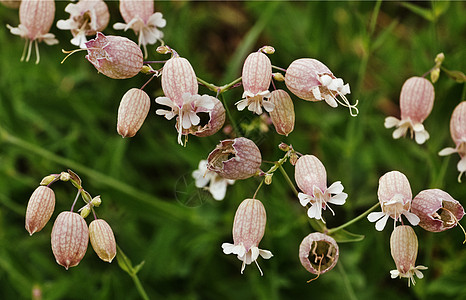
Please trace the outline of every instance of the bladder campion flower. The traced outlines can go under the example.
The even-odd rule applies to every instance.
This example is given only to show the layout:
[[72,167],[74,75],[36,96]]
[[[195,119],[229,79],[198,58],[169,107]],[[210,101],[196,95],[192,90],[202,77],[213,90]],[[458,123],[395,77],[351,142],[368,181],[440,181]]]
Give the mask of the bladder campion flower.
[[91,36],[96,34],[97,32],[102,31],[106,28],[109,22],[110,16],[107,5],[103,0],[81,0],[76,3],[69,3],[65,8],[65,12],[69,13],[70,15],[69,19],[65,20],[58,20],[56,27],[63,30],[70,30],[73,36],[70,43],[83,49],[85,49],[87,40],[86,36]]
[[[189,129],[183,129],[183,135],[191,134],[200,137],[204,137],[212,135],[219,131],[223,127],[225,120],[225,109],[223,105],[220,100],[214,97],[209,96],[213,103],[214,103],[214,107],[211,109],[207,109],[199,107],[197,110],[197,113],[201,113],[200,123],[196,125],[192,125]],[[204,116],[202,116],[203,112]]]
[[370,222],[376,222],[376,230],[381,231],[383,230],[389,217],[394,218],[394,226],[396,226],[396,221],[401,221],[401,215],[404,215],[410,223],[414,226],[418,224],[420,220],[418,216],[410,212],[412,197],[411,187],[407,178],[404,174],[398,171],[392,171],[385,174],[379,179],[378,196],[382,212],[372,212],[367,217]]
[[440,232],[451,228],[457,225],[464,215],[464,209],[461,204],[446,192],[439,189],[430,189],[424,190],[413,198],[410,210],[420,218],[419,226],[428,231],[435,232]]
[[207,168],[212,171],[227,179],[239,180],[240,179],[245,179],[255,175],[260,171],[260,167],[262,160],[261,154],[259,149],[254,142],[244,137],[239,138],[223,140],[216,147],[209,155]]
[[105,220],[101,219],[96,219],[91,222],[89,226],[89,235],[91,244],[94,250],[101,260],[111,263],[113,259],[116,255],[116,243],[114,235],[112,230],[109,224]]
[[142,89],[132,88],[124,94],[122,99],[118,110],[117,131],[123,138],[128,137],[133,137],[141,127],[148,114],[150,107],[150,99],[148,95]]
[[[200,188],[204,188],[210,192],[215,200],[223,200],[226,194],[227,186],[234,184],[235,181],[230,179],[226,179],[214,172],[207,169],[207,160],[201,160],[197,170],[193,171],[192,175],[195,180],[196,187]],[[210,185],[207,187],[205,186]]]
[[68,268],[78,265],[86,253],[89,239],[89,234],[88,227],[84,219],[79,214],[72,212],[66,211],[60,213],[57,217],[52,228],[51,239],[51,244],[53,253],[58,264],[64,266],[68,271]]
[[303,100],[314,101],[319,101],[323,100],[332,107],[337,107],[339,104],[343,106],[348,107],[352,116],[356,116],[358,113],[357,104],[351,105],[345,95],[350,94],[350,88],[348,83],[344,84],[343,79],[335,77],[328,67],[316,59],[306,58],[294,60],[287,69],[285,75],[285,83],[288,89],[295,95]]
[[343,205],[345,202],[348,195],[342,191],[344,188],[340,181],[335,182],[327,188],[327,176],[325,168],[321,161],[316,157],[312,155],[303,155],[297,161],[295,167],[295,180],[299,188],[303,191],[297,195],[302,206],[311,205],[307,213],[310,218],[321,219],[324,221],[322,217],[322,209],[326,209],[329,208],[333,215],[335,214],[332,209],[328,206],[329,203],[337,205]]
[[270,59],[261,51],[266,51],[269,53],[273,53],[269,48],[264,47],[255,52],[250,54],[245,60],[242,71],[242,83],[244,88],[243,99],[235,103],[240,111],[244,110],[247,106],[249,110],[259,115],[262,114],[262,105],[267,112],[271,112],[275,106],[272,103],[266,100],[271,96],[269,89],[272,77],[272,67]]
[[[311,273],[319,275],[327,272],[334,268],[339,258],[339,248],[337,243],[332,237],[322,233],[314,232],[305,237],[302,241],[299,248],[299,258],[304,268]],[[315,279],[311,279],[309,282]]]
[[432,83],[427,79],[420,77],[410,77],[402,86],[400,97],[400,102],[401,120],[394,117],[386,117],[384,126],[387,128],[398,127],[393,133],[393,138],[396,139],[406,135],[407,131],[409,131],[412,139],[413,135],[418,144],[422,144],[429,138],[429,134],[425,129],[422,123],[429,115],[432,110],[435,95]]
[[408,287],[411,283],[415,285],[414,275],[421,279],[423,275],[420,270],[425,270],[428,268],[421,265],[416,267],[415,265],[418,249],[418,241],[415,233],[412,227],[404,225],[395,227],[391,235],[390,240],[391,255],[395,262],[397,269],[390,271],[392,280],[397,277],[404,278],[408,278]]
[[114,23],[113,28],[117,30],[123,30],[125,31],[131,28],[139,36],[138,41],[138,45],[143,47],[145,53],[144,57],[147,57],[147,51],[146,44],[154,44],[163,38],[163,32],[158,29],[166,26],[166,21],[160,12],[154,12],[154,1],[123,0],[120,0],[120,12],[123,18],[126,23]]
[[262,202],[256,199],[245,199],[240,204],[236,212],[232,231],[234,244],[228,243],[223,243],[222,246],[224,254],[236,254],[239,260],[243,261],[241,271],[242,275],[246,265],[255,262],[262,276],[263,274],[257,262],[259,255],[266,259],[273,257],[271,251],[259,249],[258,246],[265,232],[266,220],[266,212]]
[[25,227],[29,234],[31,235],[43,229],[46,224],[50,219],[53,213],[55,205],[55,195],[52,189],[46,186],[38,186],[31,196],[28,202],[26,213],[25,223]]
[[457,168],[460,173],[458,177],[458,181],[461,182],[461,177],[464,172],[466,172],[466,101],[463,101],[455,108],[451,117],[450,124],[450,130],[451,136],[456,146],[455,148],[447,147],[440,151],[438,155],[444,156],[449,155],[454,153],[458,153],[460,157],[460,160],[457,165]]
[[44,41],[48,45],[53,45],[58,43],[58,41],[53,34],[49,32],[54,20],[55,10],[55,2],[48,0],[26,0],[21,2],[19,10],[19,15],[20,23],[17,27],[7,26],[11,33],[26,39],[26,44],[20,61],[29,61],[31,55],[33,44],[34,43],[36,55],[36,64],[40,62],[40,58],[38,46],[38,42]]
[[271,93],[270,102],[274,104],[274,109],[269,113],[273,124],[278,134],[289,136],[287,135],[292,132],[294,128],[295,119],[295,115],[293,102],[291,98],[287,92],[283,90],[276,90]]

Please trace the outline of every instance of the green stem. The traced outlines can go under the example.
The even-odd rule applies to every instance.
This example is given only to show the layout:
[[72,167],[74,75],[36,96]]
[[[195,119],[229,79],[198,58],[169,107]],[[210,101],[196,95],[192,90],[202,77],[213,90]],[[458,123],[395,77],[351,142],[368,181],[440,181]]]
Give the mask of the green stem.
[[222,101],[226,112],[229,120],[230,120],[231,125],[232,125],[235,132],[238,137],[241,137],[242,135],[240,131],[239,132],[239,128],[236,123],[234,118],[232,116],[227,104],[223,95],[224,94],[221,94],[219,95]]
[[338,231],[347,227],[358,221],[366,216],[380,205],[380,203],[377,203],[360,215],[349,221],[335,228],[329,229],[327,233],[329,235],[333,234]]
[[341,262],[337,264],[337,267],[343,279],[343,283],[347,291],[348,297],[348,298],[352,300],[356,300],[358,299],[350,282],[347,274],[342,263]]
[[221,94],[228,90],[238,83],[241,82],[242,78],[243,77],[240,77],[227,84],[220,87],[219,89],[219,93]]
[[260,183],[253,196],[253,198],[254,200],[258,192],[262,186],[264,182],[265,179],[262,179],[262,181]]
[[[131,277],[142,299],[146,300],[150,300],[142,285],[137,275],[137,273],[134,269],[132,265],[126,259],[122,259],[121,262],[125,265],[127,270],[129,271],[125,272]],[[117,243],[117,251],[121,253],[126,257],[126,256]]]
[[219,87],[213,84],[209,83],[206,81],[198,77],[197,76],[197,81],[203,85],[205,86],[212,91],[215,91],[213,92],[218,93],[219,89]]
[[291,188],[293,192],[296,196],[297,197],[299,192],[298,191],[291,180],[288,175],[284,169],[282,165],[279,165],[279,169],[287,182]]
[[68,168],[76,170],[80,173],[84,174],[92,180],[99,182],[132,197],[139,202],[152,207],[155,212],[165,217],[184,222],[188,221],[194,224],[203,224],[202,220],[198,219],[188,210],[171,203],[163,201],[155,197],[116,179],[80,164],[78,162],[65,158],[34,144],[28,142],[8,133],[4,128],[0,127],[0,142],[6,142],[10,144],[23,149],[29,153],[35,154],[48,160],[64,166]]

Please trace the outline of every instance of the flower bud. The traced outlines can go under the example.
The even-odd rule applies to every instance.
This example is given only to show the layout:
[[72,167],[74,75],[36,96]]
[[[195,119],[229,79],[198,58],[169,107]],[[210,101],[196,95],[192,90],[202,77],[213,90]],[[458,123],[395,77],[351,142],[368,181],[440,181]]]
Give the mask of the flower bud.
[[243,137],[224,140],[208,155],[208,169],[217,173],[227,179],[232,179],[236,180],[241,179],[245,179],[255,175],[259,170],[262,160],[260,151],[253,141]]
[[133,137],[141,127],[145,120],[149,112],[150,108],[150,98],[142,89],[132,88],[123,95],[118,111],[117,131],[123,138],[128,137]]
[[86,205],[80,209],[80,216],[83,218],[85,218],[90,214],[91,210],[89,206],[90,205]]
[[96,207],[99,207],[100,206],[102,202],[101,197],[100,195],[99,195],[95,197],[91,200],[91,204]]
[[294,128],[295,119],[295,115],[293,102],[291,98],[287,92],[283,90],[274,90],[271,94],[270,102],[274,104],[274,109],[269,113],[272,121],[278,134],[289,136],[287,135],[292,132]]
[[424,270],[428,267],[420,266],[415,267],[418,249],[418,241],[415,233],[412,227],[404,225],[395,227],[391,235],[390,240],[391,255],[395,262],[397,269],[390,271],[392,278],[401,277],[408,278],[408,287],[411,282],[415,285],[414,274],[419,278],[423,278],[423,274],[418,270]]
[[[258,246],[265,232],[266,220],[266,212],[262,202],[256,199],[245,199],[239,206],[235,215],[233,227],[233,238],[234,244],[227,243],[223,243],[222,247],[225,254],[236,254],[239,260],[243,261],[241,273],[244,271],[245,265],[255,261],[258,267],[257,261],[256,261],[259,255],[266,259],[268,259],[273,256],[271,251],[259,249]],[[259,269],[262,275],[260,267]]]
[[101,219],[98,219],[91,222],[89,226],[89,233],[91,244],[98,257],[104,261],[111,263],[116,254],[116,243],[114,235],[112,230],[109,224],[105,220]]
[[118,36],[106,36],[100,32],[98,32],[96,38],[85,43],[88,53],[86,57],[95,67],[100,72],[106,76],[115,79],[124,79],[133,77],[139,73],[143,66],[143,55],[141,50],[137,44],[127,38]]
[[331,237],[325,234],[317,232],[314,232],[305,237],[302,241],[299,248],[299,258],[304,268],[311,273],[319,275],[324,273],[333,269],[337,262],[339,257],[339,247],[335,240]]
[[87,225],[84,219],[78,214],[73,212],[65,211],[58,215],[53,226],[51,236],[51,244],[53,253],[58,264],[64,266],[68,271],[68,268],[78,265],[86,253],[89,239],[89,233]]
[[65,172],[61,172],[60,175],[60,180],[65,182],[70,180],[71,177],[69,173]]
[[43,228],[52,216],[54,210],[55,204],[55,197],[54,193],[52,189],[46,186],[38,186],[35,190],[31,196],[28,203],[26,212],[25,225],[26,230],[28,231],[30,235],[43,229]]
[[182,97],[185,92],[195,96],[198,92],[198,85],[196,75],[191,65],[187,59],[175,55],[164,64],[161,77],[161,81],[162,89],[166,97],[167,97],[181,108],[184,102]]
[[57,179],[55,175],[50,175],[46,176],[41,180],[40,185],[46,186],[48,185]]
[[457,225],[459,220],[461,220],[464,214],[464,210],[461,204],[447,193],[439,189],[428,189],[420,192],[413,200],[411,206],[411,211],[420,218],[419,226],[428,231],[435,232],[443,231],[451,228]]

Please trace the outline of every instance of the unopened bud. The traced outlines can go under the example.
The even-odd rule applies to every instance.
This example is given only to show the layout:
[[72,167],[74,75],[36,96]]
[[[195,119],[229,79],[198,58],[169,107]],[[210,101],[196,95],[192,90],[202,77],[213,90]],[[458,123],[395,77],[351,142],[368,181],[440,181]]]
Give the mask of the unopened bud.
[[70,180],[70,174],[66,172],[61,172],[60,176],[60,180],[65,182]]
[[273,174],[266,174],[264,180],[264,181],[266,185],[270,185],[272,182],[272,180]]
[[86,253],[89,239],[89,233],[87,225],[84,219],[79,214],[72,212],[66,211],[59,214],[55,221],[51,235],[51,244],[53,253],[58,264],[64,266],[68,271],[68,268],[78,265]]
[[92,205],[96,207],[99,207],[100,206],[102,202],[101,197],[99,194],[98,196],[94,197],[91,202]]
[[54,175],[50,175],[46,176],[41,180],[40,185],[42,186],[46,186],[53,182],[56,178],[56,176]]
[[445,58],[445,56],[443,52],[438,54],[437,55],[435,59],[436,66],[440,66],[444,60]]
[[88,205],[84,206],[84,207],[80,209],[80,214],[82,218],[86,218],[90,213],[91,209],[90,210],[89,205]]
[[278,81],[282,82],[285,81],[285,78],[283,74],[279,72],[275,72],[277,73],[273,73],[272,75],[275,80]]
[[292,152],[290,155],[290,160],[289,160],[292,165],[295,166],[298,160],[298,156],[297,155],[295,152]]
[[89,226],[89,232],[91,244],[98,257],[104,261],[111,263],[116,254],[116,243],[114,235],[112,230],[109,224],[105,221],[101,219],[98,219],[91,222]]
[[161,46],[157,47],[156,52],[160,54],[164,54],[171,53],[172,51],[169,47],[164,45],[165,46]]
[[268,54],[272,54],[276,51],[275,50],[272,46],[264,46],[259,50],[262,52]]
[[290,150],[290,146],[285,143],[281,142],[283,143],[280,143],[278,147],[279,147],[279,149],[285,152],[288,152]]

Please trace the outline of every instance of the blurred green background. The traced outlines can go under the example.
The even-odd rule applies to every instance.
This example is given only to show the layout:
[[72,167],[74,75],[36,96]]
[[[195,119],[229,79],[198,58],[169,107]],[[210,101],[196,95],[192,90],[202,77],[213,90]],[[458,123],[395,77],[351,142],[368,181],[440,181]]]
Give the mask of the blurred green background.
[[[195,189],[191,173],[225,135],[222,131],[208,138],[191,137],[186,148],[177,145],[174,123],[156,115],[155,97],[162,95],[159,80],[153,80],[146,88],[152,100],[151,112],[135,138],[123,139],[116,132],[117,109],[122,96],[129,88],[142,86],[149,77],[142,74],[127,80],[113,80],[97,73],[81,52],[73,55],[63,65],[61,49],[72,50],[70,31],[57,30],[55,22],[70,16],[63,11],[68,2],[58,1],[52,31],[60,41],[59,45],[40,44],[41,64],[19,62],[25,40],[10,34],[5,24],[17,26],[19,22],[17,10],[0,7],[0,299],[31,298],[33,288],[40,292],[43,299],[140,299],[131,277],[118,267],[116,260],[111,264],[102,262],[90,248],[80,264],[67,271],[55,262],[50,245],[50,234],[54,218],[62,211],[70,208],[76,191],[69,184],[57,183],[53,185],[57,200],[54,214],[44,230],[30,237],[24,228],[24,217],[28,199],[43,176],[70,168],[81,176],[84,188],[93,195],[101,195],[104,203],[96,212],[112,226],[118,243],[134,264],[146,261],[138,275],[149,297],[155,299],[466,299],[466,249],[462,242],[464,237],[459,227],[436,235],[415,227],[419,242],[418,263],[429,267],[415,287],[408,288],[406,279],[391,280],[389,270],[396,269],[389,250],[391,221],[382,233],[365,219],[347,228],[352,232],[366,235],[362,242],[340,244],[340,259],[335,269],[307,285],[307,280],[314,277],[301,266],[297,254],[300,241],[312,231],[305,212],[279,172],[274,176],[272,185],[262,187],[257,196],[264,204],[268,215],[266,232],[259,248],[271,250],[275,257],[269,260],[258,259],[265,276],[252,264],[240,275],[241,262],[233,255],[224,255],[220,246],[224,242],[232,242],[231,229],[236,208],[243,199],[252,197],[261,179],[253,177],[229,187],[225,201],[217,202],[206,192]],[[329,227],[336,227],[358,215],[377,202],[378,178],[386,172],[398,169],[409,178],[414,195],[426,188],[441,188],[466,204],[466,187],[456,181],[458,156],[438,157],[438,151],[453,144],[449,131],[450,116],[454,108],[465,96],[465,86],[447,77],[443,72],[435,86],[436,96],[433,111],[424,124],[431,137],[424,146],[409,139],[392,140],[392,131],[383,127],[384,118],[390,115],[399,116],[398,99],[402,83],[411,76],[420,76],[432,68],[437,52],[445,53],[444,67],[464,72],[466,65],[466,8],[464,2],[384,2],[380,6],[375,2],[204,2],[158,1],[156,7],[167,21],[164,41],[190,61],[199,77],[220,86],[239,77],[245,56],[266,44],[277,49],[270,57],[273,65],[285,68],[296,58],[309,57],[318,59],[352,86],[351,100],[359,99],[360,115],[353,119],[343,107],[333,109],[324,103],[305,102],[293,96],[296,113],[296,129],[288,137],[278,136],[271,125],[268,132],[250,131],[247,135],[258,143],[264,160],[276,161],[284,154],[276,147],[281,141],[292,144],[298,152],[317,155],[327,168],[329,184],[340,179],[350,197],[343,207],[333,207],[337,215],[333,219],[327,210],[324,215]],[[242,87],[224,93],[234,118],[244,129],[258,123],[256,116],[247,111],[237,112],[233,104],[242,97]],[[107,2],[111,16],[110,25],[122,21],[116,1]],[[109,26],[103,33],[124,35],[137,41],[133,32],[116,32]],[[163,60],[169,57],[155,53],[156,46],[151,45],[149,60]],[[293,168],[288,164],[284,167],[293,179]],[[285,88],[284,83],[276,83],[277,88]],[[212,93],[201,87],[200,93]]]

